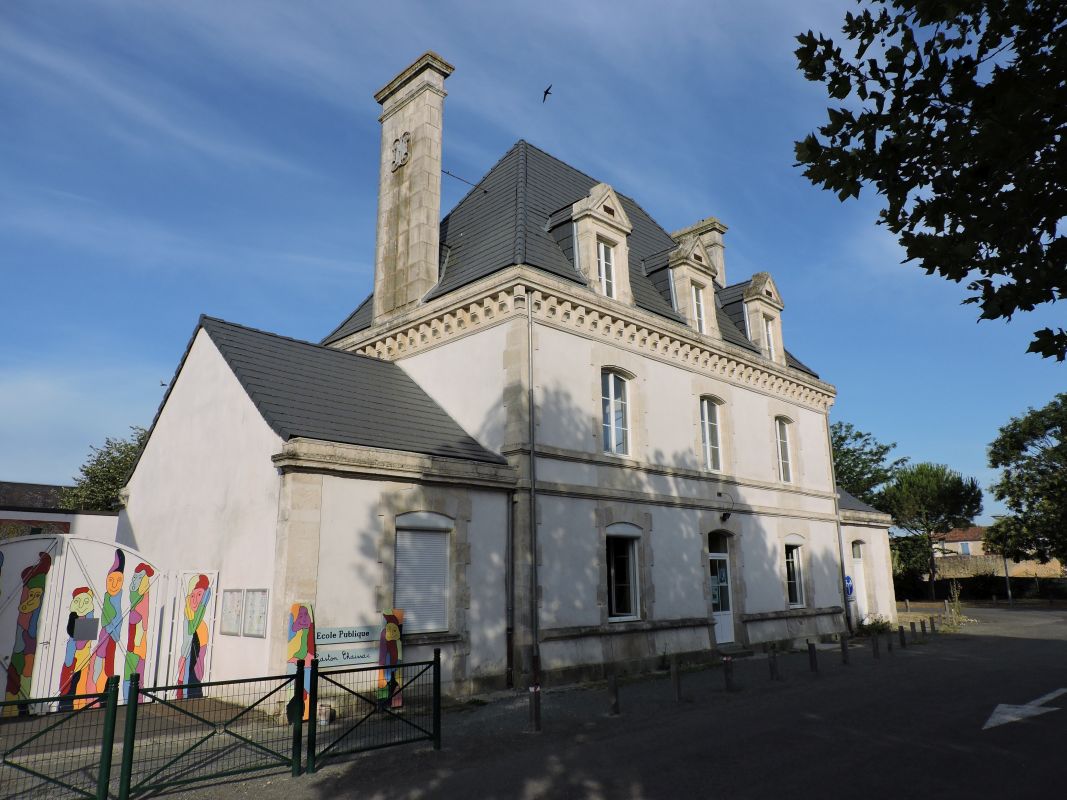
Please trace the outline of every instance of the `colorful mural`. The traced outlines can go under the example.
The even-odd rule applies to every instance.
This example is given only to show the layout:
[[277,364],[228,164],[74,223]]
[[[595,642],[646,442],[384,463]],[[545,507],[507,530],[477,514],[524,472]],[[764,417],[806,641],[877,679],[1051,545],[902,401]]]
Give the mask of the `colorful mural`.
[[210,581],[205,574],[195,574],[188,579],[186,590],[182,635],[181,655],[179,660],[178,679],[179,688],[177,692],[178,700],[203,697],[202,684],[206,671],[207,649],[209,645],[209,631],[205,616],[207,610],[210,606],[211,590]]
[[59,710],[69,710],[80,709],[91,701],[84,699],[72,699],[76,695],[82,695],[90,693],[88,664],[92,655],[93,637],[89,636],[85,638],[78,638],[85,635],[79,629],[80,620],[94,620],[94,595],[89,587],[84,586],[73,589],[66,630],[68,636],[63,663],[60,674],[59,695],[65,698],[59,702]]
[[[11,657],[7,668],[5,700],[29,699],[30,695],[34,662],[36,654],[39,618],[45,591],[47,576],[52,564],[51,556],[43,551],[38,554],[37,562],[26,567],[21,573],[22,587],[16,626],[16,634]],[[29,705],[5,706],[3,716],[29,715]]]
[[115,674],[115,662],[121,634],[123,615],[121,607],[121,593],[124,581],[125,553],[116,548],[113,562],[106,579],[105,594],[102,600],[101,623],[97,644],[93,654],[91,670],[91,691],[101,693],[105,692],[107,679]]
[[400,609],[383,610],[383,625],[379,641],[379,661],[380,669],[378,675],[378,702],[382,705],[391,698],[390,706],[395,708],[402,706],[402,696],[398,691],[401,681],[401,670],[397,667],[402,661],[402,649],[401,640],[404,611]]
[[65,521],[24,519],[0,519],[0,540],[24,536],[39,535],[68,534],[70,530],[70,523]]
[[148,564],[141,562],[136,567],[129,589],[129,611],[127,621],[127,636],[125,661],[123,673],[123,697],[125,702],[129,702],[129,688],[131,675],[136,674],[143,679],[148,649],[148,635],[151,579],[155,573],[154,569]]
[[288,638],[287,659],[292,671],[295,671],[295,664],[304,663],[304,721],[308,720],[310,712],[310,665],[315,656],[315,633],[313,609],[310,604],[295,603],[291,606],[288,622]]

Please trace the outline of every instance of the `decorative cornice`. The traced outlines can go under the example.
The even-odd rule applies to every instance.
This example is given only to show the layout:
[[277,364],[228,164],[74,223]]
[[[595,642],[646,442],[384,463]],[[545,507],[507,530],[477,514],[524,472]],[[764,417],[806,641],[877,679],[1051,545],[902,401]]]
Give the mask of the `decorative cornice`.
[[408,481],[488,486],[495,488],[513,488],[518,475],[512,466],[432,456],[421,454],[300,438],[292,438],[284,444],[282,450],[271,457],[274,464],[283,471],[291,470],[341,473],[352,476],[362,476],[375,479],[392,478]]
[[525,299],[529,296],[535,321],[602,340],[737,385],[781,397],[825,414],[832,405],[837,392],[832,385],[766,359],[734,344],[698,334],[689,328],[646,311],[603,298],[587,288],[554,277],[524,265],[509,268],[409,312],[339,340],[332,346],[385,360],[402,358],[495,324],[513,315],[525,315]]

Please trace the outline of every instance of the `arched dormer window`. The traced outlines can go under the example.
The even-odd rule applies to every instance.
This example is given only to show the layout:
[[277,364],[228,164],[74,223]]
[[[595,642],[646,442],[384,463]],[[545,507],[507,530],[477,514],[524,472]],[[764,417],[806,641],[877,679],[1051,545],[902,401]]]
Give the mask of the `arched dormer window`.
[[720,471],[722,467],[720,432],[720,406],[723,402],[712,396],[702,396],[700,400],[700,414],[701,440],[703,459],[705,468],[712,471]]
[[615,368],[606,368],[601,371],[602,405],[602,440],[604,453],[627,456],[630,452],[629,396],[630,376]]
[[792,470],[791,437],[791,421],[786,417],[780,416],[775,418],[775,427],[777,444],[779,479],[785,483],[791,483],[793,479]]

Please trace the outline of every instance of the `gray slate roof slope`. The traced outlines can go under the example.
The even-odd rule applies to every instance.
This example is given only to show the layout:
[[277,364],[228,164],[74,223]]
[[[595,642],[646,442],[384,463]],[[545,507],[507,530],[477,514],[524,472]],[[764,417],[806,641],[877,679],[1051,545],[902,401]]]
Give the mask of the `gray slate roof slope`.
[[370,327],[372,323],[373,305],[373,294],[369,294],[364,300],[344,321],[321,341],[322,344],[328,344],[339,340],[349,335]]
[[839,499],[839,508],[843,510],[882,514],[883,512],[871,506],[852,495],[841,487],[837,487]]
[[40,484],[6,481],[0,481],[0,507],[24,509],[47,510],[63,510],[62,497],[63,491],[69,487],[60,485]]
[[206,316],[199,321],[269,426],[284,440],[299,437],[491,463],[506,463],[505,459],[483,447],[467,433],[397,364],[241,326]]

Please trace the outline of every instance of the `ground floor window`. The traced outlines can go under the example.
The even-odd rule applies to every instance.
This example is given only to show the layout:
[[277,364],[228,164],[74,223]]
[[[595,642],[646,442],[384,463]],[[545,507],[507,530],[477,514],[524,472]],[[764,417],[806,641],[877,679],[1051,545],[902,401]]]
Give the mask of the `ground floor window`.
[[398,529],[396,533],[396,548],[394,594],[394,607],[404,610],[404,633],[444,631],[448,631],[449,561],[449,546],[450,532],[435,530],[414,530]]
[[788,602],[791,607],[800,607],[804,605],[804,594],[802,580],[801,545],[785,545],[786,578]]
[[637,539],[629,536],[612,536],[608,535],[606,549],[608,592],[608,615],[611,620],[638,619],[637,590]]

